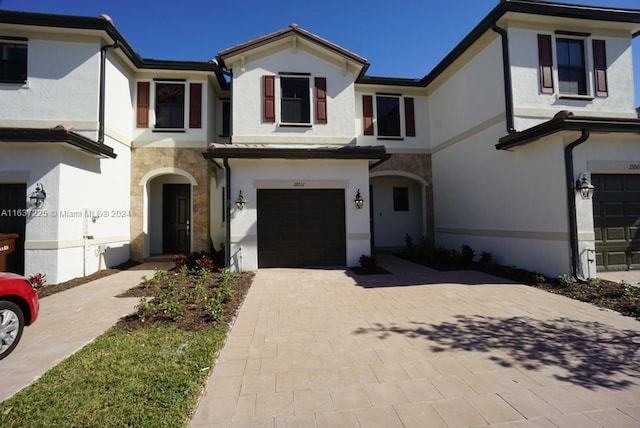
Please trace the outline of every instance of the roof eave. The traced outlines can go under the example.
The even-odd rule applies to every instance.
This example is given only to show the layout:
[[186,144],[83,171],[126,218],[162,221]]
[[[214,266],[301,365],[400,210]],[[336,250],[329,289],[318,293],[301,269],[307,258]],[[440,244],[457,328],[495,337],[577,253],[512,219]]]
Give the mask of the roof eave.
[[555,133],[562,131],[579,131],[583,129],[587,129],[594,133],[635,133],[640,134],[640,119],[618,119],[579,117],[574,117],[558,118],[545,122],[523,131],[516,133],[507,135],[499,139],[499,143],[495,145],[497,150],[509,150],[516,147],[528,144]]
[[386,153],[384,146],[364,146],[332,148],[278,148],[246,147],[231,145],[227,147],[216,146],[201,154],[206,159],[297,159],[301,160],[308,159],[332,159],[355,160],[387,160],[391,155]]
[[112,147],[94,141],[77,133],[63,129],[15,128],[0,128],[0,142],[7,143],[60,143],[67,144],[88,154],[93,157],[115,159],[117,156]]

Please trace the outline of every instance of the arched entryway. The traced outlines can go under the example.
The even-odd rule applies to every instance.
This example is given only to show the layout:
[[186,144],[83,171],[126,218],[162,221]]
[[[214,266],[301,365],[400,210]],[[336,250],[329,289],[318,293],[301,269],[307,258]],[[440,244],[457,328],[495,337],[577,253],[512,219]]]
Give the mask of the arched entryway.
[[410,236],[413,242],[417,244],[423,237],[428,236],[426,216],[426,183],[421,177],[408,173],[397,171],[385,171],[376,173],[370,175],[371,219],[372,245],[373,249],[397,248],[406,246],[406,235]]
[[143,218],[144,244],[143,256],[147,257],[151,255],[187,253],[191,251],[193,247],[192,229],[193,225],[193,186],[197,186],[197,182],[192,175],[185,171],[175,168],[161,168],[151,171],[145,175],[140,183],[144,188],[144,214]]

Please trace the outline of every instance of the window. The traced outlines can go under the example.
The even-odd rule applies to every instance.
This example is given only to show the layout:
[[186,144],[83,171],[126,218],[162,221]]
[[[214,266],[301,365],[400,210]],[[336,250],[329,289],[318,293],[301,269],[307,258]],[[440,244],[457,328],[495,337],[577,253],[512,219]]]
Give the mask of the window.
[[[576,97],[581,99],[608,96],[607,63],[606,40],[592,39],[590,33],[579,33],[556,30],[555,35],[547,34],[538,34],[538,49],[540,92],[544,94],[555,94],[561,98],[569,98]],[[555,43],[555,52],[552,48]]]
[[310,89],[308,77],[290,77],[280,76],[281,90],[281,123],[302,124],[310,124]]
[[401,137],[400,120],[400,98],[392,96],[376,96],[377,120],[377,133],[379,137]]
[[156,82],[156,101],[155,105],[156,123],[155,128],[172,129],[180,129],[184,128],[185,119],[184,115],[185,111],[185,85],[181,83],[168,83]]
[[585,52],[583,40],[558,38],[556,40],[556,52],[558,76],[559,90],[561,94],[584,95],[588,95],[587,85]]
[[[401,139],[403,130],[406,137],[416,137],[416,128],[414,106],[414,98],[391,94],[375,94],[376,115],[374,121],[374,103],[372,95],[362,95],[363,107],[363,135],[377,135],[378,138]],[[377,134],[373,131],[375,127]]]
[[393,201],[394,211],[409,211],[409,196],[408,187],[393,187]]
[[230,135],[230,128],[231,110],[230,112],[231,105],[229,100],[222,100],[222,132],[221,136],[226,137]]
[[0,41],[0,82],[19,83],[27,82],[27,44],[13,41]]

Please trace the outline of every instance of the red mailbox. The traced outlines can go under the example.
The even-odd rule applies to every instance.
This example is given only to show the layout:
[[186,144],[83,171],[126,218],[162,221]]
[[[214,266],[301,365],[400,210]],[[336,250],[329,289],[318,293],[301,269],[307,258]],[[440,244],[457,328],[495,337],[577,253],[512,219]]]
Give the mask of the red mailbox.
[[0,272],[6,271],[7,263],[7,259],[8,255],[14,252],[15,248],[15,240],[20,236],[14,233],[10,233],[6,234],[0,233]]

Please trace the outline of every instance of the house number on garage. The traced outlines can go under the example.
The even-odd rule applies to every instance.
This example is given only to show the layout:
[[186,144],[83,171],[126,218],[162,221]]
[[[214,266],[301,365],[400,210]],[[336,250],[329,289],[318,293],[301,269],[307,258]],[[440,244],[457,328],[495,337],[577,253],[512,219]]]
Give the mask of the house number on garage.
[[629,170],[640,170],[640,164],[630,164],[629,166]]
[[303,181],[296,181],[295,183],[294,181],[293,187],[305,187],[305,182]]

